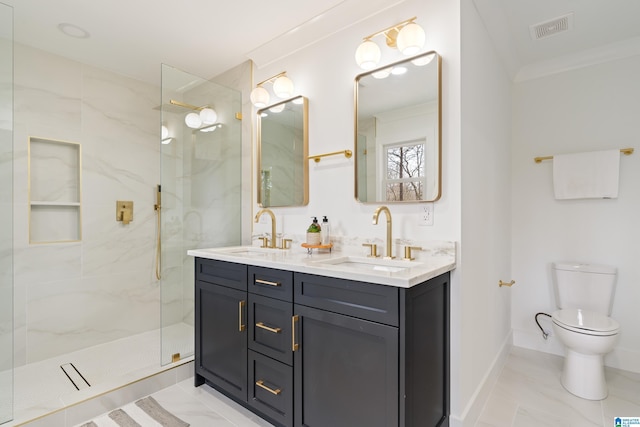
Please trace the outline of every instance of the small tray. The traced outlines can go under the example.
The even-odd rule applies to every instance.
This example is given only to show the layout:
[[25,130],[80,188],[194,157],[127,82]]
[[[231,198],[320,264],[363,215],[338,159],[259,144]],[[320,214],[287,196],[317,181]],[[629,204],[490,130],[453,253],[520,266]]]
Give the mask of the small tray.
[[312,253],[314,248],[317,249],[329,249],[330,253],[333,246],[333,244],[331,243],[324,245],[323,244],[315,245],[304,243],[302,243],[301,246],[308,249],[307,250],[308,254]]

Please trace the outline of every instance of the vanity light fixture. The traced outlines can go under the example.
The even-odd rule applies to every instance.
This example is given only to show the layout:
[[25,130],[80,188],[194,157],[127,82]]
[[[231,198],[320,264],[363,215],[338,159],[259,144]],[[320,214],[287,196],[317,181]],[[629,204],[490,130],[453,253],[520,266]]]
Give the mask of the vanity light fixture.
[[[185,103],[171,99],[170,104],[179,106],[193,110],[198,112],[190,112],[185,117],[185,123],[190,129],[201,130],[205,132],[212,131],[222,126],[216,121],[218,117],[216,111],[209,106],[200,106],[200,107]],[[214,125],[220,125],[216,127],[214,129]]]
[[294,92],[294,85],[291,79],[286,76],[286,71],[283,71],[257,84],[250,94],[250,98],[253,105],[257,108],[265,108],[269,103],[270,96],[268,91],[262,86],[267,83],[272,83],[274,94],[278,97],[283,99],[292,97]]
[[405,55],[413,55],[419,52],[423,48],[426,38],[424,30],[422,27],[414,22],[418,17],[414,17],[377,32],[363,38],[363,42],[358,47],[355,54],[355,58],[358,65],[365,70],[369,70],[376,67],[381,58],[381,52],[379,47],[372,39],[379,35],[384,35],[387,46],[398,49]]

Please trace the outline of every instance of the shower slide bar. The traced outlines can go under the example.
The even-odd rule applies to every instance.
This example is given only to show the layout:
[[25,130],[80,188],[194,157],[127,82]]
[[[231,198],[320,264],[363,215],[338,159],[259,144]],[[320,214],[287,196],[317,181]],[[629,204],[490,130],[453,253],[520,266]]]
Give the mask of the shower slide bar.
[[155,263],[156,265],[155,272],[156,277],[159,281],[161,278],[161,185],[157,185],[156,198],[156,204],[154,205],[154,209],[157,213],[157,231],[156,252],[156,256]]

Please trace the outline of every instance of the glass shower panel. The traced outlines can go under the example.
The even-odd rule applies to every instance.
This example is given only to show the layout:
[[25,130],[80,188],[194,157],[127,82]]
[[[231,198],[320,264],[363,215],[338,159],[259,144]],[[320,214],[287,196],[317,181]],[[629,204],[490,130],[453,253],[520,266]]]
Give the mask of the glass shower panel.
[[[241,110],[241,95],[239,91],[205,80],[169,66],[162,65],[162,98],[161,117],[163,129],[161,160],[160,258],[162,335],[161,340],[161,360],[163,365],[194,354],[194,259],[185,253],[190,249],[241,244],[241,121],[237,115]],[[215,119],[209,111],[208,117],[199,113],[206,107],[215,111]],[[194,123],[189,127],[184,120],[189,114]]]
[[13,9],[9,6],[0,3],[0,424],[11,420],[13,416],[13,309],[13,193]]

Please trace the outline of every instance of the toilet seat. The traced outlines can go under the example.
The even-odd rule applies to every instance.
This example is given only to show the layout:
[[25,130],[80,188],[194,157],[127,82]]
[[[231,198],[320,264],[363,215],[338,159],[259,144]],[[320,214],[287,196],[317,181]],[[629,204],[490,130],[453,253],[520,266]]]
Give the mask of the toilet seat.
[[564,309],[553,312],[552,316],[552,321],[558,326],[567,330],[583,334],[595,336],[608,336],[617,334],[620,330],[620,326],[618,322],[611,318],[602,314],[595,312],[576,309]]

